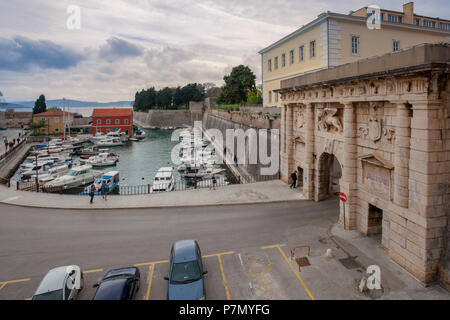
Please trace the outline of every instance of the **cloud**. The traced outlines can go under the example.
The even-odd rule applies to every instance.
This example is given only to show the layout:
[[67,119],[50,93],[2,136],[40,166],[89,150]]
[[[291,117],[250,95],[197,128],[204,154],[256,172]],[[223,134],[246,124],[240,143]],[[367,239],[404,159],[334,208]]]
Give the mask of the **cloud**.
[[137,57],[142,55],[143,49],[140,47],[124,40],[120,39],[116,37],[112,37],[107,40],[107,43],[100,48],[99,53],[99,58],[104,58],[110,61],[113,61],[121,58],[132,57]]
[[66,48],[51,41],[45,40],[32,40],[22,36],[17,36],[11,39],[0,38],[0,70],[5,70],[21,72],[27,71],[33,67],[37,67],[43,69],[57,69],[61,70],[68,69],[77,65],[81,61],[85,58],[79,53],[69,48]]

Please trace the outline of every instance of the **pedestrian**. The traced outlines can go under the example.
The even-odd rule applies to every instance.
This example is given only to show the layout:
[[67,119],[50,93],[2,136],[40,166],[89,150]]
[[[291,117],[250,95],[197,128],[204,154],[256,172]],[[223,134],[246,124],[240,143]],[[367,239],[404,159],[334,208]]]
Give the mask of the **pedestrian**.
[[295,171],[291,174],[291,178],[293,182],[292,183],[290,187],[292,190],[292,188],[296,188],[297,182],[297,175]]
[[20,138],[17,139],[18,144],[20,144]]
[[7,136],[5,136],[3,141],[5,146],[5,154],[7,152],[8,146],[8,139],[5,137]]
[[106,185],[106,181],[103,181],[101,187],[101,193],[102,197],[106,202],[107,198],[107,194],[109,190],[108,190],[109,188],[107,184]]
[[90,204],[93,204],[94,197],[96,192],[96,189],[94,184],[92,184],[89,191],[90,199]]
[[11,142],[10,140],[8,145],[10,150],[12,149],[13,145],[12,140]]
[[13,146],[15,146],[16,140],[14,137],[13,142]]

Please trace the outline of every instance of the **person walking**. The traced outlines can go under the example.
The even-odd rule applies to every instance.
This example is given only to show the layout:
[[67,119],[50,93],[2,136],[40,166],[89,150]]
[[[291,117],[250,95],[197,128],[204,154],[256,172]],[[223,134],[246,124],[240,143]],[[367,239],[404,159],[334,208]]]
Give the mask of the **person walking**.
[[9,141],[8,146],[9,146],[9,150],[11,150],[13,148],[13,144],[12,141]]
[[292,190],[292,188],[296,188],[297,182],[297,175],[295,171],[291,174],[291,178],[293,182],[292,183],[290,187]]
[[90,204],[93,204],[94,197],[96,192],[96,189],[94,184],[92,184],[89,191],[90,199]]
[[213,175],[213,180],[212,178],[213,186],[213,190],[216,190],[217,183],[217,179],[215,175]]
[[101,189],[101,193],[102,197],[106,202],[107,198],[107,195],[109,190],[107,189],[109,189],[107,183],[106,185],[106,181],[103,181],[102,184]]
[[6,136],[5,136],[3,141],[5,146],[5,154],[7,152],[8,146],[8,140]]

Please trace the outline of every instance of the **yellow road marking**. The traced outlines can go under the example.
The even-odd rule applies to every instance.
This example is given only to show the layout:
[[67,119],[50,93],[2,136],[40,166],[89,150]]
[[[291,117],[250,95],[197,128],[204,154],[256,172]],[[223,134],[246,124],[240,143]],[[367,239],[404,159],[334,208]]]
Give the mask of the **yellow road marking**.
[[151,289],[153,274],[154,274],[155,264],[153,264],[148,268],[150,268],[149,273],[150,271],[149,280],[149,281],[145,298],[145,300],[149,300],[150,293]]
[[96,273],[101,272],[104,270],[102,269],[96,269],[92,270],[89,270],[83,271],[83,274]]
[[32,298],[27,298],[24,300],[32,300]]
[[0,285],[16,283],[30,281],[30,278],[26,278],[26,279],[13,280],[0,282]]
[[137,264],[134,265],[135,267],[146,266],[160,264],[169,263],[169,261],[167,260],[160,260],[162,261],[150,262],[149,262]]
[[7,283],[2,283],[4,284],[0,285],[0,291],[5,287]]
[[224,255],[228,255],[236,253],[234,251],[230,251],[228,252],[218,253],[216,254],[204,255],[203,258],[216,257],[218,257]]
[[274,246],[261,247],[261,249],[265,250],[263,249],[277,248],[284,258],[289,265],[291,269],[297,277],[299,281],[303,287],[310,298],[311,300],[315,300],[315,299],[299,274],[287,257],[284,252],[281,248],[280,245],[272,245]]
[[224,287],[226,292],[227,300],[231,300],[227,282],[226,277],[224,273],[223,263],[222,262],[221,255],[216,256],[218,257],[220,268],[221,273]]

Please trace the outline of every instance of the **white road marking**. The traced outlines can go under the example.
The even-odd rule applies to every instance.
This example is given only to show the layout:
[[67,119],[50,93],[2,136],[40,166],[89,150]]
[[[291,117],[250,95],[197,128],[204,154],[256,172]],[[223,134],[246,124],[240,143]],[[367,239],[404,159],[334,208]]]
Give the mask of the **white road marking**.
[[239,253],[238,255],[240,262],[242,266],[243,267],[244,267],[242,257],[241,259],[241,254]]

